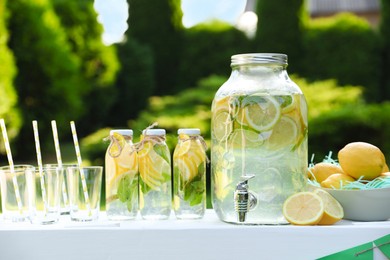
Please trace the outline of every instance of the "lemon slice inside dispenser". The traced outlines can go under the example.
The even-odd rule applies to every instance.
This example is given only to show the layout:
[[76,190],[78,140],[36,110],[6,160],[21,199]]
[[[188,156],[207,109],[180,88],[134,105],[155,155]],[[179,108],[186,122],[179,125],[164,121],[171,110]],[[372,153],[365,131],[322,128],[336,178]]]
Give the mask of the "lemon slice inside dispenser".
[[[244,125],[246,124],[253,129],[257,131],[264,131],[272,128],[280,118],[281,112],[280,105],[274,97],[268,96],[256,96],[255,95],[244,98],[242,102],[243,110],[242,109],[243,116],[241,116],[241,121]],[[237,118],[240,119],[240,113]]]

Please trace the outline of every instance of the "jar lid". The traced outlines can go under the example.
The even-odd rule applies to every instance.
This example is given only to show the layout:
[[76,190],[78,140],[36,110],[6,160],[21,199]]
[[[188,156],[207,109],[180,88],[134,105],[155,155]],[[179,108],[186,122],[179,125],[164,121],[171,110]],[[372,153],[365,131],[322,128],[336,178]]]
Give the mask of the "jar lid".
[[274,53],[249,53],[245,54],[239,54],[231,56],[231,64],[232,66],[236,65],[253,64],[272,64],[287,65],[287,56],[286,54]]
[[133,130],[129,129],[114,129],[116,130],[111,130],[110,133],[110,135],[113,135],[115,133],[122,134],[120,135],[127,136],[133,136]]
[[154,135],[161,136],[166,135],[166,133],[165,129],[146,129],[144,130],[143,130],[142,134],[145,135]]
[[181,128],[180,130],[179,128],[177,133],[180,134],[195,135],[200,135],[200,133],[201,133],[199,128]]

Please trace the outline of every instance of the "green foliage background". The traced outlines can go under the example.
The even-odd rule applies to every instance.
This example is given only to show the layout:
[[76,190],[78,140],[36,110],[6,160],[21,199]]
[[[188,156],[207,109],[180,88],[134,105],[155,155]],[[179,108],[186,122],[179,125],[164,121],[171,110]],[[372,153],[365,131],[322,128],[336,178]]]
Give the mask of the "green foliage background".
[[[61,27],[60,21],[51,4],[48,0],[31,0],[29,1],[7,1],[10,13],[8,28],[11,33],[9,46],[15,56],[18,73],[14,82],[14,86],[19,96],[18,106],[21,110],[22,122],[23,124],[18,137],[17,150],[24,150],[18,154],[23,157],[33,153],[35,147],[29,143],[32,138],[32,128],[31,121],[36,119],[44,123],[41,132],[48,135],[50,122],[54,114],[62,129],[71,117],[76,118],[81,114],[82,106],[79,86],[83,82],[79,71],[80,61],[71,51],[65,32]],[[68,112],[72,110],[72,116]]]
[[116,103],[115,96],[116,90],[114,85],[119,67],[120,67],[115,47],[113,46],[105,46],[100,39],[103,32],[103,28],[101,24],[97,23],[97,14],[93,5],[93,1],[51,0],[56,14],[58,15],[67,37],[67,43],[70,45],[71,51],[79,60],[82,81],[78,87],[81,93],[78,99],[82,98],[83,106],[81,113],[83,119],[78,122],[78,129],[82,132],[90,132],[90,129],[96,129],[103,127],[111,106]]

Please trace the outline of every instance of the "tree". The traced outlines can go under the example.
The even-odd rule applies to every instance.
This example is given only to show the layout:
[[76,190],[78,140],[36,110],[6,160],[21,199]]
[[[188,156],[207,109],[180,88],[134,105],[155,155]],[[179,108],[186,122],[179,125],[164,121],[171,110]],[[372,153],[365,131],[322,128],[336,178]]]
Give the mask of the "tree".
[[127,120],[136,118],[138,112],[147,107],[148,99],[153,93],[154,87],[155,87],[153,75],[153,60],[152,53],[149,47],[141,45],[133,39],[129,38],[124,42],[117,45],[118,49],[118,56],[121,64],[121,68],[118,74],[117,80],[115,85],[116,89],[116,101],[111,109],[108,123],[113,126],[126,126]]
[[254,40],[255,46],[260,52],[277,52],[287,54],[290,62],[289,69],[290,72],[295,72],[299,71],[303,57],[303,53],[302,35],[304,27],[304,22],[307,17],[304,7],[304,0],[292,0],[288,1],[282,0],[257,0],[256,12],[258,16],[257,32]]
[[129,28],[126,34],[127,38],[132,38],[138,41],[140,44],[147,45],[151,48],[155,63],[154,69],[156,86],[155,90],[155,94],[170,93],[175,93],[176,75],[178,71],[179,59],[180,50],[182,46],[182,21],[181,0],[168,0],[164,1],[158,0],[128,0],[130,8],[128,24]]
[[[33,140],[31,120],[40,120],[40,135],[45,136],[51,136],[50,120],[56,119],[60,128],[69,128],[69,120],[77,119],[81,113],[83,108],[80,97],[82,90],[82,83],[78,58],[72,53],[65,34],[60,22],[48,0],[13,0],[7,2],[11,15],[9,21],[9,29],[11,33],[9,44],[16,58],[18,70],[15,84],[19,97],[19,106],[22,111],[23,121],[23,126],[18,139],[18,146],[25,156],[30,156],[34,154],[34,145],[30,142]],[[43,142],[53,142],[48,138],[44,138]]]
[[[0,1],[0,71],[0,118],[4,118],[7,125],[7,129],[9,133],[9,139],[13,138],[18,133],[21,123],[19,111],[16,108],[17,100],[17,96],[13,81],[15,77],[17,71],[14,59],[13,54],[7,45],[8,41],[8,31],[6,26],[8,15],[6,7],[6,1]],[[4,145],[1,145],[0,150],[4,151]]]
[[184,47],[181,54],[180,70],[177,76],[178,82],[178,88],[184,89],[196,84],[199,79],[214,75],[229,76],[231,72],[230,66],[231,56],[235,54],[249,52],[249,47],[250,43],[245,34],[227,23],[216,20],[210,22],[199,24],[184,31]]
[[97,14],[94,8],[92,0],[88,1],[70,0],[51,0],[55,10],[59,17],[62,25],[65,29],[66,36],[72,52],[79,58],[82,76],[85,83],[82,85],[83,103],[85,111],[78,124],[78,130],[80,130],[81,134],[90,132],[105,125],[110,116],[108,112],[115,101],[115,90],[114,85],[119,66],[116,50],[114,46],[105,46],[102,41],[102,35],[103,29],[101,24],[97,20]]

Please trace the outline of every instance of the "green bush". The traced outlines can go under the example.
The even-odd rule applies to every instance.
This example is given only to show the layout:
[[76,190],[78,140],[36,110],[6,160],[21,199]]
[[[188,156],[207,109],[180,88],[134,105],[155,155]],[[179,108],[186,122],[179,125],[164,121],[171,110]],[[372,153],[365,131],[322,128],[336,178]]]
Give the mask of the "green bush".
[[306,55],[303,75],[310,80],[316,80],[333,78],[337,79],[340,85],[352,84],[365,87],[365,97],[371,100],[378,100],[378,87],[380,71],[380,58],[378,36],[370,26],[368,22],[352,14],[343,13],[329,18],[324,18],[313,20],[308,24],[305,33],[305,51]]
[[362,93],[362,87],[352,86],[346,86],[340,87],[335,80],[328,80],[312,82],[309,82],[306,80],[293,75],[292,78],[295,83],[300,87],[304,94],[308,104],[308,116],[309,122],[325,113],[333,111],[348,105],[358,105],[363,102]]
[[390,132],[386,129],[390,129],[390,103],[386,102],[381,104],[357,105],[350,105],[324,113],[310,121],[309,128],[309,154],[314,153],[317,162],[322,160],[329,151],[333,151],[334,158],[337,158],[337,152],[349,142],[361,141],[370,143],[379,147],[384,153],[387,159],[390,160]]

